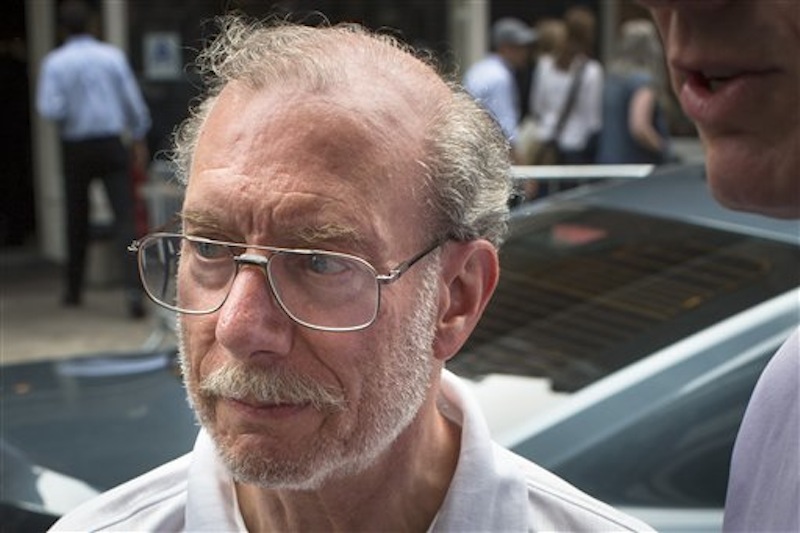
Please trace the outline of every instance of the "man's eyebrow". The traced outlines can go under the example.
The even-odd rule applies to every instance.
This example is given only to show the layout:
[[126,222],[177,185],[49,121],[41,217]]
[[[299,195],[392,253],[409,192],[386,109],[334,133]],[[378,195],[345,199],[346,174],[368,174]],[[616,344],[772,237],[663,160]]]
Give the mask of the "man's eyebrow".
[[334,223],[327,223],[318,226],[308,225],[302,225],[298,228],[292,231],[292,233],[299,244],[309,247],[313,247],[318,246],[322,243],[329,244],[338,244],[363,250],[366,243],[364,236],[354,228],[350,226]]
[[[327,248],[332,246],[353,252],[365,252],[368,242],[364,235],[351,225],[330,222],[317,225],[310,220],[295,224],[282,224],[275,228],[273,238],[280,240],[282,245],[293,246],[305,248]],[[196,229],[224,232],[225,228],[217,216],[210,212],[203,210],[185,210],[179,214],[185,228],[187,224]],[[280,244],[276,242],[270,244]]]
[[206,211],[188,210],[184,210],[178,215],[184,226],[185,227],[187,223],[204,229],[217,230],[223,230],[222,226],[219,222],[218,218],[212,214]]

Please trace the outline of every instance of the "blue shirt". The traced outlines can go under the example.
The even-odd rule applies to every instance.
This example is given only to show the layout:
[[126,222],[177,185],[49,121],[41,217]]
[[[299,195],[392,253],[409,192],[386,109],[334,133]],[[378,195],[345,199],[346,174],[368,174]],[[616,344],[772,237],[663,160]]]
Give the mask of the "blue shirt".
[[506,137],[510,142],[516,139],[518,123],[520,118],[518,91],[513,73],[499,55],[492,54],[472,66],[464,76],[464,86],[467,91],[486,108],[499,124]]
[[69,38],[63,45],[46,55],[43,61],[37,93],[37,109],[43,117],[58,122],[62,139],[71,141],[120,135],[127,131],[135,139],[142,139],[150,128],[151,122],[150,115],[135,78],[122,51],[113,46],[99,41],[88,34]]

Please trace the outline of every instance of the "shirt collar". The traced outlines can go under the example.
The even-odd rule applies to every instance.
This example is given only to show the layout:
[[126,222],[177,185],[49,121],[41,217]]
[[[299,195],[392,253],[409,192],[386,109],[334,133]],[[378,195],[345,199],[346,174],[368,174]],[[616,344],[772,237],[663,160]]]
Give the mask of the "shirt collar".
[[500,456],[508,453],[492,441],[489,430],[478,403],[465,382],[446,370],[443,375],[439,408],[443,414],[462,427],[460,453],[457,467],[445,500],[429,531],[526,531],[529,523],[528,514],[529,507],[527,485],[525,479],[507,458]]
[[187,531],[247,531],[236,500],[235,486],[231,476],[218,454],[210,435],[202,428],[195,443],[192,460],[189,471],[185,522]]
[[[443,373],[438,407],[441,413],[462,428],[460,450],[458,464],[443,504],[429,529],[430,532],[439,531],[493,530],[522,531],[527,529],[529,507],[526,481],[508,460],[503,460],[500,454],[507,453],[491,440],[488,427],[481,413],[480,407],[466,384],[446,369]],[[238,506],[233,480],[216,452],[214,443],[205,430],[201,429],[196,442],[189,474],[189,484],[186,511],[186,531],[218,530],[246,531]]]

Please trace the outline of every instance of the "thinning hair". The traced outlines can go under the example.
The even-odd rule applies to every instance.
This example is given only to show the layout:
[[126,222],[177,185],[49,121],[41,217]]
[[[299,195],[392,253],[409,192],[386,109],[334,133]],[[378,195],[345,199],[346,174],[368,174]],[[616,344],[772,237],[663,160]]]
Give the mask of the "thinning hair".
[[661,82],[664,77],[663,73],[665,61],[664,54],[660,39],[654,24],[649,19],[634,19],[626,22],[621,26],[620,35],[615,56],[610,63],[609,72],[625,75],[637,72],[646,72]]
[[621,27],[620,36],[615,55],[609,63],[608,73],[624,78],[633,75],[647,75],[650,79],[650,85],[661,105],[668,109],[670,106],[668,82],[665,70],[665,57],[660,38],[654,24],[648,19],[635,19],[625,22]]
[[246,20],[238,16],[229,15],[218,19],[221,30],[198,55],[196,65],[205,82],[205,93],[173,136],[173,157],[179,181],[188,183],[194,151],[204,123],[222,89],[234,80],[257,90],[292,87],[302,94],[337,90],[346,91],[355,78],[347,74],[349,70],[360,69],[384,80],[411,103],[409,111],[424,119],[424,131],[419,132],[424,154],[419,162],[428,191],[425,197],[429,214],[438,226],[438,231],[456,240],[486,239],[499,247],[507,232],[508,200],[511,191],[509,147],[499,128],[486,112],[458,85],[440,74],[432,60],[390,35],[374,33],[359,25],[349,24],[309,27],[276,20],[266,22]]

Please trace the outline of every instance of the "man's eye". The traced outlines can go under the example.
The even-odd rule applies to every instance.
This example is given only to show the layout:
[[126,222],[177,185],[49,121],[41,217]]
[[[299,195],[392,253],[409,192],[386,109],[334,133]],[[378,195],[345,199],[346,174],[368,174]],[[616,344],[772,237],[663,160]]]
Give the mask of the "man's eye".
[[226,257],[229,255],[227,249],[224,245],[200,241],[193,241],[192,244],[194,249],[198,256],[207,259],[218,259]]
[[339,274],[351,268],[350,261],[344,258],[320,254],[309,255],[307,259],[307,268],[315,274],[322,275],[334,275]]

